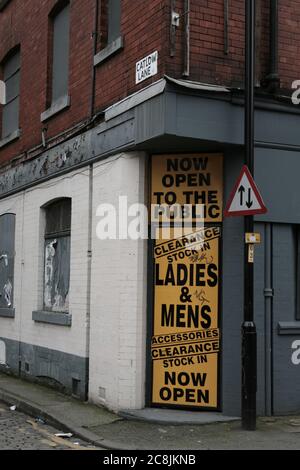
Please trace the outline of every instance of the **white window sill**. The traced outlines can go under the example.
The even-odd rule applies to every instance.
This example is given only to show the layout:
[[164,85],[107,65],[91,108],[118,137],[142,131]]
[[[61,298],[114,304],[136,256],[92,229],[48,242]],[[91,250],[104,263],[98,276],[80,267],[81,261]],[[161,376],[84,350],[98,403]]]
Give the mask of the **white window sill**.
[[53,103],[52,103],[51,107],[41,114],[41,122],[43,122],[47,120],[53,116],[59,113],[70,106],[70,97],[69,95],[65,95],[57,100]]
[[102,50],[95,55],[94,58],[94,66],[96,66],[103,62],[118,51],[122,49],[123,49],[123,37],[119,36],[116,40],[109,44]]
[[21,130],[19,129],[17,129],[17,130],[13,132],[4,138],[0,140],[0,149],[10,143],[19,138],[21,134]]

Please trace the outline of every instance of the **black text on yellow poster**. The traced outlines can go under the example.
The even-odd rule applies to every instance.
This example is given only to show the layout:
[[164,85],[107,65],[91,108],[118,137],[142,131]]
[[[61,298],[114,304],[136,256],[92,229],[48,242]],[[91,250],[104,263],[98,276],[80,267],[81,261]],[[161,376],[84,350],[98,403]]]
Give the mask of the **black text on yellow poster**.
[[178,155],[157,155],[152,157],[152,221],[166,222],[174,218],[178,221],[216,223],[222,221],[222,204],[223,200],[222,187],[222,177],[223,160],[221,154],[180,154]]
[[198,409],[218,409],[220,336],[219,323],[219,288],[220,284],[219,261],[219,250],[221,235],[223,192],[223,154],[174,154],[152,156],[151,193],[151,230],[154,240],[154,287],[153,330],[151,346],[152,374],[152,403],[166,407],[192,407]]
[[[154,271],[155,292],[154,297],[154,331],[151,350],[153,370],[152,393],[152,400],[153,404],[167,405],[185,407],[218,408],[218,367],[219,345],[220,341],[218,311],[219,271],[219,253],[220,227],[215,227],[207,227],[198,232],[194,232],[180,239],[170,240],[156,240],[154,251],[155,260]],[[176,246],[183,245],[184,249],[176,250]]]

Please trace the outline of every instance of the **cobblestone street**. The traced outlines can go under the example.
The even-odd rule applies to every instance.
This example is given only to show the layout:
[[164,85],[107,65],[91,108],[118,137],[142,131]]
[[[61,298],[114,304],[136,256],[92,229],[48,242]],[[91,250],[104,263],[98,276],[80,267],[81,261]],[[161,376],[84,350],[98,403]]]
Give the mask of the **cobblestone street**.
[[41,420],[32,418],[17,410],[13,411],[4,403],[0,402],[0,450],[92,450],[94,447],[73,436],[70,438],[63,438],[54,435],[63,431],[56,429],[46,424]]

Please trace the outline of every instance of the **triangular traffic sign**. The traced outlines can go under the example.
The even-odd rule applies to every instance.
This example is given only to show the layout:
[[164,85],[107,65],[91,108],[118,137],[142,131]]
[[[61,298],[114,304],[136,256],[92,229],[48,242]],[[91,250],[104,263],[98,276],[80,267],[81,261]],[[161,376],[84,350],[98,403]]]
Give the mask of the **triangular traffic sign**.
[[248,168],[246,165],[244,165],[237,181],[232,191],[223,216],[237,216],[261,214],[266,213],[267,209],[263,201],[258,189]]

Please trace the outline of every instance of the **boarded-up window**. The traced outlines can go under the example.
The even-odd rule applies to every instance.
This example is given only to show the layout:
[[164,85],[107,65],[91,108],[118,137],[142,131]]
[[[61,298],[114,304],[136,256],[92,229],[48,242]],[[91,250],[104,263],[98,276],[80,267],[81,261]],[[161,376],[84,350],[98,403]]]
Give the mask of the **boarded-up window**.
[[99,5],[100,9],[99,10],[98,27],[101,33],[97,35],[98,39],[98,45],[100,50],[104,49],[109,46],[113,46],[113,44],[117,39],[121,39],[121,0],[102,0]]
[[117,39],[120,35],[121,12],[121,1],[119,0],[108,0],[108,44],[109,44]]
[[52,203],[46,207],[45,253],[44,278],[44,310],[60,312],[68,312],[69,306],[70,261],[70,247],[71,225],[71,199],[62,199]]
[[3,79],[5,84],[6,94],[6,103],[3,107],[2,118],[2,139],[8,136],[19,129],[19,100],[20,78],[20,51],[16,51],[9,59],[7,59],[3,65]]
[[5,214],[0,216],[0,310],[4,308],[9,309],[13,309],[13,295],[14,273],[15,242],[15,214]]
[[52,18],[53,25],[53,35],[52,70],[52,103],[67,95],[68,93],[69,69],[69,47],[70,25],[70,7],[69,4]]

